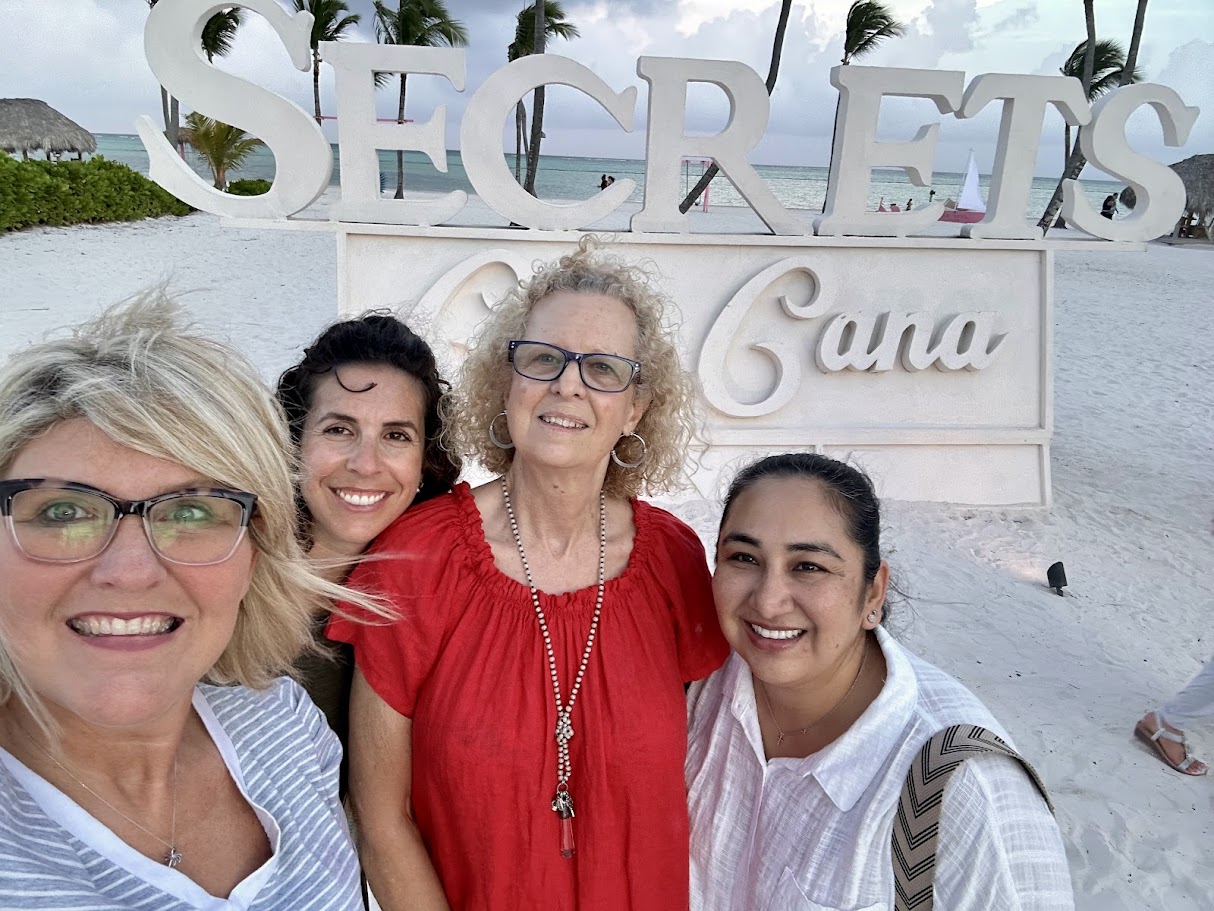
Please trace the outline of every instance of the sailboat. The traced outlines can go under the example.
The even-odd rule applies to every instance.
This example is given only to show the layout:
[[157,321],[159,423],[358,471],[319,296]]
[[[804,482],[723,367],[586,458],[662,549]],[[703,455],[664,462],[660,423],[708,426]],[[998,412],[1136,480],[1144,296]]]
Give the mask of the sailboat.
[[938,221],[960,223],[973,223],[981,221],[985,217],[986,207],[979,188],[979,178],[974,151],[971,147],[965,175],[957,202],[950,199],[945,201],[945,210]]

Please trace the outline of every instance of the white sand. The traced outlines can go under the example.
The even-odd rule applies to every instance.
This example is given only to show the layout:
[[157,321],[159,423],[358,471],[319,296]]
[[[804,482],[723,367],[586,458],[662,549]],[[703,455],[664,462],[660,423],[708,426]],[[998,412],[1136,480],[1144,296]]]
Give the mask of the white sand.
[[[916,651],[956,675],[986,701],[1041,772],[1056,801],[1080,910],[1214,908],[1214,777],[1187,779],[1166,768],[1130,736],[1137,717],[1181,686],[1214,651],[1209,629],[1214,575],[1214,369],[1214,322],[1210,315],[1214,250],[1153,245],[1149,253],[1069,252],[1056,256],[1056,429],[1053,452],[1053,510],[975,509],[908,503],[887,503],[887,555],[913,599],[895,619],[894,629]],[[120,297],[168,276],[179,289],[199,289],[188,301],[203,322],[251,354],[272,379],[335,313],[335,243],[329,234],[224,229],[213,216],[196,214],[183,219],[110,226],[34,230],[0,238],[0,357],[50,329],[82,318]],[[675,507],[708,539],[714,532],[717,504],[685,501]],[[1070,581],[1067,597],[1059,598],[1043,586],[1046,566],[1064,559]],[[1214,724],[1191,732],[1196,753],[1214,761]],[[752,220],[725,214],[730,227],[746,229]]]

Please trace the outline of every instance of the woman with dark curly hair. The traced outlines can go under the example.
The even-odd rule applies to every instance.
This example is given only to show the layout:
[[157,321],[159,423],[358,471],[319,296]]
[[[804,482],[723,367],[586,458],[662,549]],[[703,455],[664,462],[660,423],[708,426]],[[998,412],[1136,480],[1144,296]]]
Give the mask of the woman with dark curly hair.
[[375,548],[393,556],[361,564],[350,582],[384,598],[400,615],[393,625],[357,625],[335,617],[329,635],[355,644],[357,669],[351,701],[351,793],[360,825],[363,863],[373,892],[384,909],[674,909],[688,906],[688,822],[682,771],[686,745],[684,683],[707,676],[728,653],[714,616],[705,551],[696,534],[677,518],[635,497],[670,486],[682,470],[691,427],[692,383],[678,358],[663,299],[640,269],[596,254],[588,238],[578,248],[519,285],[482,325],[450,412],[453,444],[499,477],[473,490],[465,484],[405,515],[382,535]]
[[[370,543],[411,505],[450,491],[461,470],[460,460],[441,446],[443,422],[438,408],[448,390],[429,345],[392,314],[370,313],[330,325],[305,351],[302,361],[282,374],[276,390],[302,463],[298,502],[306,548],[317,569],[331,581],[342,582]],[[335,658],[307,656],[299,666],[307,689],[345,744],[348,700],[353,671],[348,647],[336,647]],[[315,618],[318,637],[328,618]]]

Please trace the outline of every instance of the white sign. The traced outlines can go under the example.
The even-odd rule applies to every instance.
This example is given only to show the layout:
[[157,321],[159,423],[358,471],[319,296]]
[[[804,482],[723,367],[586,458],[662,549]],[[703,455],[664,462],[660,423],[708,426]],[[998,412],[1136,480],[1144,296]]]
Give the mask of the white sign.
[[[704,447],[688,455],[687,477],[706,497],[715,497],[741,461],[765,453],[808,448],[857,460],[872,472],[883,496],[983,505],[1050,503],[1052,252],[1069,242],[1045,241],[1024,216],[1044,114],[1050,105],[1081,130],[1082,149],[1094,164],[1134,187],[1139,199],[1132,217],[1111,221],[1092,211],[1072,180],[1065,187],[1063,214],[1077,226],[1100,238],[1138,242],[1162,234],[1181,213],[1186,192],[1175,172],[1129,149],[1125,121],[1144,104],[1157,112],[1167,144],[1183,144],[1198,113],[1161,85],[1117,89],[1090,108],[1076,79],[1036,76],[964,73],[847,66],[831,70],[841,106],[825,209],[812,225],[783,207],[747,159],[768,126],[769,96],[758,74],[739,62],[640,57],[636,73],[649,86],[644,203],[616,244],[625,258],[656,263],[663,288],[682,308],[681,351],[703,390]],[[149,61],[160,83],[190,107],[263,138],[276,158],[276,180],[264,197],[236,197],[216,191],[191,170],[146,116],[136,124],[149,153],[152,178],[196,208],[241,219],[242,227],[335,231],[338,242],[338,309],[346,315],[389,306],[429,338],[449,373],[457,366],[478,322],[539,260],[550,261],[571,249],[578,229],[599,222],[626,202],[636,185],[625,178],[580,203],[557,205],[524,193],[506,167],[501,130],[519,100],[539,85],[566,84],[598,102],[624,132],[634,129],[637,87],[614,88],[575,61],[553,55],[530,55],[501,67],[472,91],[459,126],[462,161],[473,190],[500,216],[533,231],[443,227],[468,204],[462,190],[429,199],[384,199],[379,190],[378,149],[416,150],[446,171],[446,109],[439,106],[425,123],[376,123],[372,73],[403,72],[436,76],[465,91],[463,50],[322,42],[319,54],[335,71],[342,187],[330,223],[286,218],[317,199],[331,183],[332,150],[311,115],[283,97],[209,66],[199,46],[203,25],[232,0],[172,0],[151,9],[144,37]],[[942,116],[971,117],[995,101],[1003,109],[987,212],[983,221],[960,228],[967,238],[913,236],[938,225],[939,203],[897,214],[866,211],[873,167],[901,167],[918,186],[930,183],[940,122],[925,123],[910,142],[878,142],[875,129],[883,99],[894,95],[931,99]],[[713,159],[770,231],[770,235],[686,235],[690,222],[681,212],[680,161],[684,158]],[[721,132],[700,138],[683,133],[689,85],[717,85],[730,101],[730,120]],[[276,0],[243,0],[268,20],[301,71],[310,67],[310,14],[287,14]]]
[[[1150,84],[1118,88],[1091,109],[1074,78],[997,74],[980,75],[964,86],[964,73],[850,66],[834,67],[830,79],[840,92],[840,115],[825,211],[812,227],[785,210],[747,160],[768,125],[769,97],[757,72],[738,62],[641,56],[636,71],[649,87],[644,206],[630,221],[633,232],[687,232],[689,219],[680,212],[679,164],[683,157],[712,158],[774,235],[906,236],[937,222],[939,203],[905,214],[867,212],[868,185],[873,167],[901,167],[919,187],[930,183],[939,122],[924,124],[911,142],[878,142],[874,136],[882,97],[929,97],[941,112],[967,119],[997,100],[1003,112],[986,218],[960,231],[971,238],[1032,239],[1041,234],[1023,218],[1045,111],[1052,104],[1071,125],[1083,125],[1080,142],[1090,161],[1135,188],[1139,199],[1133,217],[1113,222],[1092,212],[1071,181],[1067,188],[1067,216],[1094,236],[1123,241],[1151,239],[1176,221],[1184,207],[1185,189],[1175,172],[1133,151],[1125,140],[1125,122],[1138,108],[1149,104],[1158,113],[1168,145],[1183,145],[1198,113],[1168,88]],[[181,160],[147,116],[135,124],[149,153],[152,178],[192,206],[224,216],[278,218],[303,210],[328,187],[331,171],[330,148],[312,117],[289,100],[207,64],[199,40],[209,16],[231,5],[221,0],[176,0],[152,7],[144,32],[148,61],[159,83],[193,109],[262,137],[277,159],[274,187],[263,197],[235,198],[212,188]],[[424,124],[377,124],[374,115],[374,71],[441,75],[463,92],[466,53],[461,49],[321,42],[319,55],[337,71],[336,100],[343,184],[336,220],[417,225],[441,224],[453,218],[468,201],[461,191],[427,203],[379,198],[376,149],[416,150],[445,171],[445,107]],[[556,230],[589,227],[622,205],[634,187],[623,180],[581,203],[560,206],[528,196],[514,181],[504,163],[500,127],[516,103],[539,84],[569,85],[600,103],[625,132],[633,130],[635,87],[617,92],[584,67],[568,59],[548,54],[521,58],[492,73],[471,95],[460,126],[463,160],[474,191],[503,218],[525,227]],[[728,125],[716,135],[695,138],[682,133],[689,84],[716,84],[731,102]],[[299,69],[310,69],[310,13],[287,14],[275,0],[245,0],[240,4],[266,17]]]

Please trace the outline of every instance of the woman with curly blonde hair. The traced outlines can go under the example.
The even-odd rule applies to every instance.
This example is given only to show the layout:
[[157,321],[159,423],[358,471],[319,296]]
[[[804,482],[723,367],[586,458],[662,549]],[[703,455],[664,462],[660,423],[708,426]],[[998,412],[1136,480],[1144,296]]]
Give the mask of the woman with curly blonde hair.
[[728,651],[715,619],[703,545],[687,525],[635,496],[670,487],[681,469],[691,426],[692,388],[665,323],[666,303],[642,270],[598,254],[589,237],[573,251],[520,285],[483,325],[452,406],[451,443],[501,477],[473,490],[466,484],[407,513],[378,538],[376,559],[358,568],[351,584],[379,593],[400,610],[401,620],[390,626],[360,626],[335,619],[329,635],[354,644],[358,670],[351,702],[351,790],[363,838],[363,862],[373,891],[384,908],[572,908],[669,909],[688,905],[688,824],[682,773],[686,744],[684,685],[719,667]]

